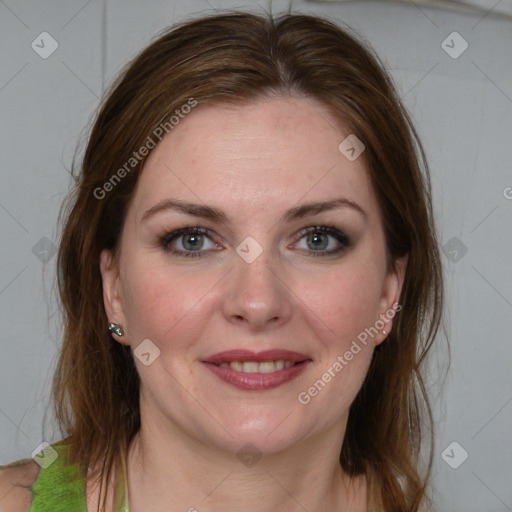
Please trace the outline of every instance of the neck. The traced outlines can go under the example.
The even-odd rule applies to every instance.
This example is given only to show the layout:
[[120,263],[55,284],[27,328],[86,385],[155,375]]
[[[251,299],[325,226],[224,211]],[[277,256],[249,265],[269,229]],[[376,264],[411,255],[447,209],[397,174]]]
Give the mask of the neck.
[[321,435],[296,444],[285,450],[250,457],[234,450],[223,449],[191,436],[176,425],[150,413],[141,405],[141,428],[130,445],[127,458],[128,485],[130,512],[158,512],[179,510],[191,512],[212,512],[222,510],[237,512],[270,511],[293,512],[301,511],[316,512],[359,510],[365,511],[366,492],[363,477],[351,478],[340,469],[339,458],[346,422],[342,425],[336,424]]

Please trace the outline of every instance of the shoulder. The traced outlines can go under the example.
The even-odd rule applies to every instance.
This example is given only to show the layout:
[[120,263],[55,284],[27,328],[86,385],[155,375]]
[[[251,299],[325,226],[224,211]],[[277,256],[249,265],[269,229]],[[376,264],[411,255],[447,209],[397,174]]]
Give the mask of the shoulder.
[[4,466],[0,466],[0,512],[26,512],[30,509],[32,498],[32,493],[30,488],[37,478],[40,468],[38,464],[31,459],[26,459]]

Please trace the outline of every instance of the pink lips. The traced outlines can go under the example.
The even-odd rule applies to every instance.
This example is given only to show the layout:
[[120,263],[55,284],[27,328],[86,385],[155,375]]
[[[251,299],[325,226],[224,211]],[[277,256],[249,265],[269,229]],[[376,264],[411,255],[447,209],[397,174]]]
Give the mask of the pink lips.
[[216,363],[240,361],[253,361],[258,362],[282,360],[288,360],[294,362],[304,361],[310,359],[307,355],[287,350],[276,349],[257,352],[253,352],[249,350],[241,349],[236,349],[218,353],[207,357],[203,362],[209,362]]
[[[278,349],[259,352],[254,352],[247,350],[238,349],[222,352],[209,356],[202,362],[207,368],[224,381],[242,390],[263,390],[272,389],[292,380],[305,370],[311,360],[307,355],[287,350],[282,350]],[[252,361],[256,362],[273,361],[279,360],[291,361],[296,364],[288,368],[284,368],[270,373],[246,373],[235,370],[229,367],[221,367],[217,365],[223,363]]]

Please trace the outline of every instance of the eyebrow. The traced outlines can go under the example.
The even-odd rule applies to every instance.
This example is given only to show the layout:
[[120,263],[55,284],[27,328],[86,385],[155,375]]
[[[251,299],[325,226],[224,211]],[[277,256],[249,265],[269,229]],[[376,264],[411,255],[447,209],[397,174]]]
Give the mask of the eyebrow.
[[[156,214],[163,211],[172,210],[190,215],[228,224],[230,221],[229,217],[221,210],[214,207],[201,204],[186,202],[175,199],[165,199],[149,209],[142,215],[142,222]],[[368,214],[356,203],[345,198],[340,198],[322,202],[313,202],[300,205],[292,208],[283,215],[280,220],[282,222],[291,222],[309,216],[317,215],[325,211],[341,208],[349,208],[358,212],[366,219]]]

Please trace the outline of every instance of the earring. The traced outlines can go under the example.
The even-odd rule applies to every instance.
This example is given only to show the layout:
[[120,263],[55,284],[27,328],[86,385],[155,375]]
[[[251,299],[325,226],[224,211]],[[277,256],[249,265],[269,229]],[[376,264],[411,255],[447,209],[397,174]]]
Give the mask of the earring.
[[120,325],[119,324],[111,323],[110,323],[108,328],[108,332],[111,334],[115,334],[119,336],[123,336],[124,335],[124,331]]
[[389,334],[384,330],[382,330],[382,333],[386,336]]

